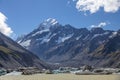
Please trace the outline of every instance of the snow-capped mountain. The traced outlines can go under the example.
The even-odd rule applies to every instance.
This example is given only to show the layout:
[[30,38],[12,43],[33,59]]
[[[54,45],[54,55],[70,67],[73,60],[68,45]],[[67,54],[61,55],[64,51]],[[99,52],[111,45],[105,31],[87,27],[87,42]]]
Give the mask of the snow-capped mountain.
[[48,18],[48,19],[43,21],[40,25],[41,27],[38,28],[40,29],[48,29],[52,27],[53,26],[59,25],[58,21],[56,19]]
[[50,19],[48,19],[41,23],[39,27],[29,34],[25,36],[25,38],[17,40],[17,42],[21,44],[23,46],[28,49],[32,49],[33,45],[34,45],[35,50],[37,46],[38,47],[41,47],[39,46],[44,47],[40,45],[45,45],[47,46],[46,42],[47,43],[53,43],[48,45],[51,46],[57,45],[64,42],[73,36],[75,31],[77,30],[69,25],[67,25],[63,26],[58,23],[59,22],[54,19],[48,18]]
[[[39,56],[41,58],[46,61],[56,63],[60,63],[64,65],[74,66],[78,66],[86,64],[93,65],[97,65],[97,61],[99,61],[99,59],[92,61],[93,57],[91,55],[102,45],[108,42],[109,40],[110,39],[117,35],[117,32],[108,30],[104,30],[101,28],[93,28],[90,30],[86,29],[88,28],[83,28],[79,29],[75,28],[70,25],[64,25],[64,26],[60,24],[59,23],[56,19],[49,18],[41,23],[38,28],[34,30],[23,38],[18,41],[16,41],[27,49],[33,52]],[[103,64],[101,64],[98,66],[103,66]],[[103,54],[102,56],[104,57]]]

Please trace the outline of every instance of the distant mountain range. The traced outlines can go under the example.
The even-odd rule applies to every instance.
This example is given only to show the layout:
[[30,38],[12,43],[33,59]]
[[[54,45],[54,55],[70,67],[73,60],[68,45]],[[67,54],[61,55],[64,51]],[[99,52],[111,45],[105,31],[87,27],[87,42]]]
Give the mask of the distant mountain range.
[[85,65],[89,65],[99,67],[120,67],[120,30],[116,31],[106,30],[101,29],[103,28],[93,28],[90,30],[86,29],[88,28],[83,28],[79,29],[75,28],[68,24],[69,25],[64,25],[64,26],[60,24],[54,19],[49,18],[41,23],[38,28],[34,30],[30,33],[17,39],[17,42],[24,47],[34,53],[38,55],[41,59],[51,63],[59,63],[65,66],[76,66],[74,67]]
[[11,39],[1,33],[0,34],[0,68],[11,69],[17,69],[21,67],[37,67],[41,69],[46,68],[47,68],[47,64],[41,60],[34,54],[27,50]]

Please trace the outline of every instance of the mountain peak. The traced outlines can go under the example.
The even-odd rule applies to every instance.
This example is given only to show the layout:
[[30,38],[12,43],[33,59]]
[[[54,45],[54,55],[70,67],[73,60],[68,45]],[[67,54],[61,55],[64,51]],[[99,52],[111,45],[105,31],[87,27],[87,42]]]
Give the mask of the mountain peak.
[[56,19],[52,18],[47,18],[49,19],[45,20],[45,24],[46,23],[53,25],[58,24],[58,21]]
[[92,28],[91,31],[96,34],[99,34],[104,32],[103,28],[99,27],[95,27],[97,28]]
[[91,29],[92,31],[97,30],[103,30],[103,28],[99,27],[95,27]]
[[49,18],[45,20],[41,23],[39,28],[42,29],[40,28],[44,29],[48,29],[53,26],[55,26],[59,24],[57,20],[53,18]]

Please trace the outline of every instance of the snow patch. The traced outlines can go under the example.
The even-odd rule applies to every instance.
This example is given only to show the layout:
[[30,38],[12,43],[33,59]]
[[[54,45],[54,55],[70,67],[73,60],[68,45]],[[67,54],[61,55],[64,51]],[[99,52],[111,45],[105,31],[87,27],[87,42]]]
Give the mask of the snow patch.
[[113,35],[116,35],[117,33],[118,32],[113,32]]
[[41,22],[41,26],[45,29],[48,29],[52,26],[54,26],[59,23],[58,22],[56,19],[49,18],[46,20],[42,23]]
[[31,41],[32,40],[28,40],[26,41],[25,41],[19,44],[22,46],[27,47],[30,45]]
[[45,32],[48,32],[49,30],[50,29],[47,29],[39,31],[34,34],[32,34],[32,36],[36,36],[37,34],[41,34]]
[[89,36],[89,33],[88,35],[82,40],[86,40]]
[[19,43],[20,44],[22,40],[20,40],[16,43]]
[[103,33],[103,35],[106,35],[110,33],[111,32],[107,32]]
[[59,22],[55,19],[49,18],[45,21],[51,24],[52,25],[54,25],[58,23]]
[[83,36],[81,35],[77,37],[76,40],[78,40]]
[[58,41],[57,42],[58,44],[65,41],[69,39],[74,35],[72,34],[70,35],[62,37],[59,37]]
[[35,39],[41,41],[40,44],[46,43],[50,41],[52,37],[53,37],[57,34],[55,32],[52,36],[51,33],[50,33],[44,37],[37,39]]
[[117,34],[116,30],[115,32],[113,32],[111,36],[108,37],[111,38],[117,35]]
[[46,42],[49,42],[51,40],[49,38],[51,34],[50,32],[49,34],[42,38],[39,38],[39,40],[42,40],[41,43],[42,44]]
[[103,36],[109,34],[109,32],[106,32],[102,34],[95,34],[92,38],[92,39],[99,36]]
[[100,34],[95,34],[92,38],[92,39],[96,37],[100,36]]

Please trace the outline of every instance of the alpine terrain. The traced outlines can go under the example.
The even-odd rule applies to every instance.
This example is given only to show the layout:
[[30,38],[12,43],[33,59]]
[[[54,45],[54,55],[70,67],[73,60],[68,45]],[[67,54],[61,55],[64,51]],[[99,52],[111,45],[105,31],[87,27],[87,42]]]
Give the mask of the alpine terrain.
[[53,63],[58,63],[65,66],[77,66],[88,65],[100,67],[119,67],[120,65],[120,58],[119,60],[120,54],[120,30],[118,31],[105,30],[99,27],[93,28],[90,30],[89,30],[86,28],[82,28],[78,29],[68,24],[63,26],[64,25],[59,24],[57,20],[50,18],[41,23],[38,28],[34,30],[30,33],[22,37],[19,37],[17,40],[18,43],[27,49],[38,55],[40,58],[48,62]]

